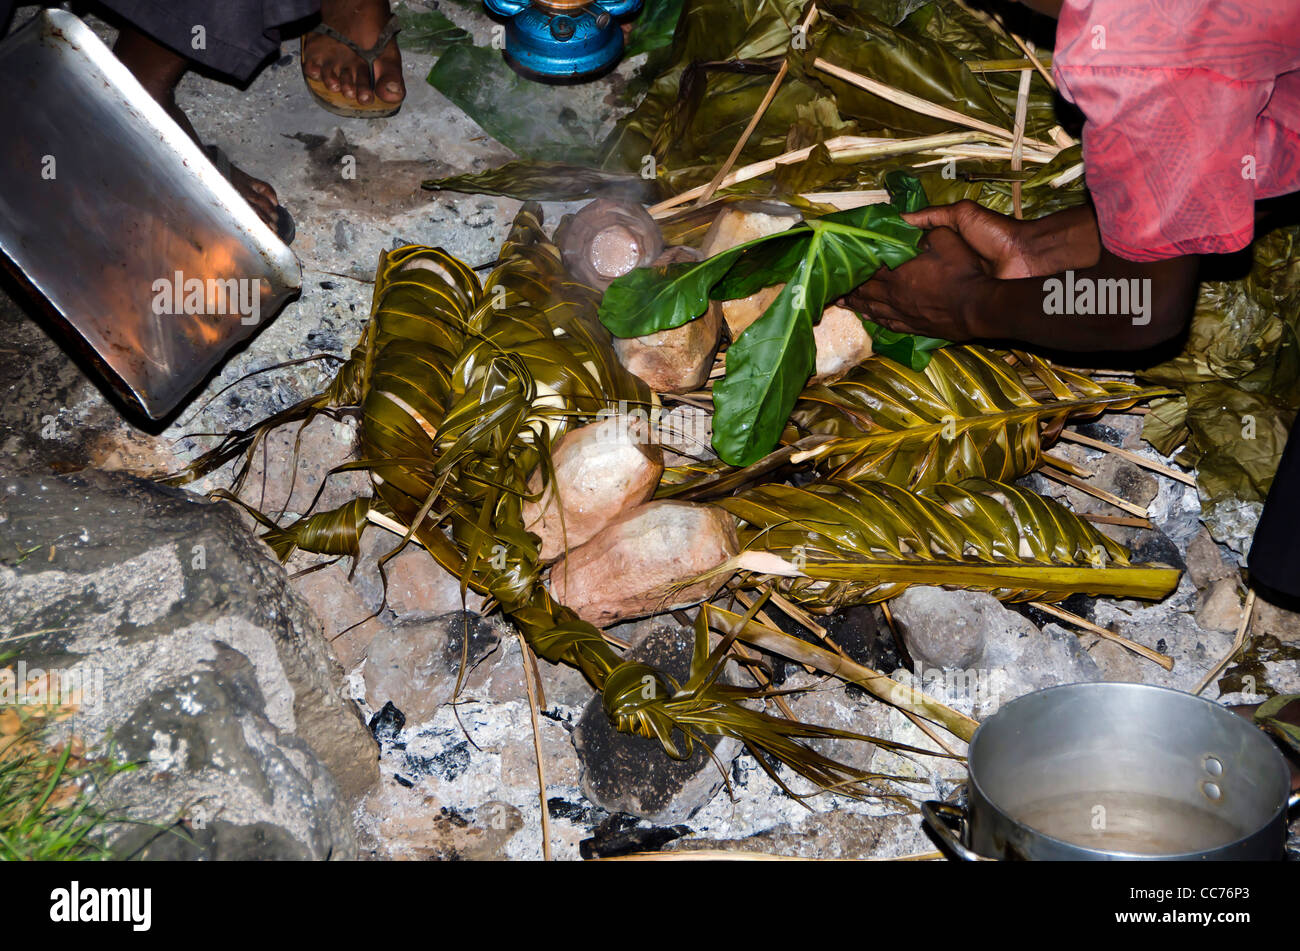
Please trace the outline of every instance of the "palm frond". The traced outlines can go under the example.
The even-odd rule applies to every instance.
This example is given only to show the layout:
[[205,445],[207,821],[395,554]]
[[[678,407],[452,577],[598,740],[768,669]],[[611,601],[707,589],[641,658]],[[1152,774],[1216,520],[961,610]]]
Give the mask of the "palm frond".
[[744,551],[774,555],[786,562],[787,577],[773,575],[770,580],[787,596],[804,604],[827,607],[883,601],[915,584],[984,590],[1005,601],[1060,600],[1076,592],[1159,599],[1177,587],[1179,570],[1163,565],[1132,564],[1126,550],[1058,503],[1012,485],[971,478],[958,484],[940,483],[917,493],[885,482],[825,480],[800,488],[781,485],[758,486],[716,503],[743,520],[741,539]]
[[1103,412],[1128,408],[1140,400],[1166,392],[1115,381],[1102,382],[1054,367],[1034,355],[1003,353],[972,344],[938,349],[923,372],[914,371],[890,359],[874,356],[839,381],[805,389],[790,419],[801,436],[831,437],[803,457],[817,460],[819,469],[842,479],[883,481],[913,489],[971,478],[1011,481],[1032,471],[1040,465],[1045,431],[1051,439],[1067,419],[1091,418]]

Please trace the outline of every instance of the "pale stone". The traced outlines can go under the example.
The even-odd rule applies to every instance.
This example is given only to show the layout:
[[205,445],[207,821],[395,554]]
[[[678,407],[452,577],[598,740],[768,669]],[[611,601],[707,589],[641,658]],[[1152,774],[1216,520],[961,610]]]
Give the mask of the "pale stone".
[[524,527],[541,539],[539,558],[548,562],[584,543],[622,513],[651,498],[663,472],[663,452],[658,446],[651,444],[647,421],[629,414],[609,417],[570,431],[561,438],[553,450],[554,478],[542,496],[542,474],[539,468],[528,481],[530,494],[541,497],[523,504]]
[[871,356],[873,351],[871,338],[858,315],[849,309],[833,305],[824,310],[821,320],[814,328],[814,338],[816,349],[816,358],[814,374],[809,383],[828,382],[839,378]]
[[593,625],[604,626],[623,619],[690,606],[714,594],[725,580],[724,575],[694,580],[732,558],[739,549],[733,517],[716,507],[683,502],[659,501],[644,504],[610,525],[555,565],[551,574],[552,591],[557,599]]
[[742,333],[764,313],[784,288],[784,283],[764,288],[746,297],[719,302],[719,308],[733,341],[739,338]]
[[701,243],[701,250],[707,258],[752,240],[787,230],[801,221],[801,215],[794,213],[786,215],[777,215],[726,207],[716,218]]
[[1242,602],[1235,579],[1225,578],[1211,583],[1201,596],[1196,615],[1196,623],[1205,630],[1227,632],[1235,632],[1242,620]]

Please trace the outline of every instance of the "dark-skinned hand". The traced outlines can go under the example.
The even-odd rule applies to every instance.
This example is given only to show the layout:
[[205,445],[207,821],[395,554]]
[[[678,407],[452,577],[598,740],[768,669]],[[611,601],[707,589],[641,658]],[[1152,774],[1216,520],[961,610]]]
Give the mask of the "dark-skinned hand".
[[947,227],[936,227],[921,238],[921,251],[917,257],[893,270],[883,268],[872,278],[844,298],[845,305],[890,330],[925,335],[959,342],[983,336],[971,317],[977,309],[967,306],[987,291],[991,280],[986,260],[955,231]]

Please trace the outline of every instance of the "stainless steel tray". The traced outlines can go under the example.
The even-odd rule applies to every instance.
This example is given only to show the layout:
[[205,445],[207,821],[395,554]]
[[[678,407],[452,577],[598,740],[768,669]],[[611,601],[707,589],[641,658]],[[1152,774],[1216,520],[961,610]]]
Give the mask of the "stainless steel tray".
[[229,351],[258,331],[301,286],[299,262],[187,136],[79,18],[60,10],[44,10],[0,45],[0,249],[83,343],[116,391],[154,420],[169,415]]

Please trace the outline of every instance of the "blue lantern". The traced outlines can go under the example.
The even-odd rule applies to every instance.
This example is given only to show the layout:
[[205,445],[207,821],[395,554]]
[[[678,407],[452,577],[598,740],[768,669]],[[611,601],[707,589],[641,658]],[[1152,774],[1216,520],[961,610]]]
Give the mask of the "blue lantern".
[[643,0],[484,0],[488,10],[507,19],[505,57],[515,69],[525,75],[543,82],[556,83],[577,82],[592,78],[613,67],[621,57],[624,47],[623,34],[618,21],[634,14],[641,8]]

